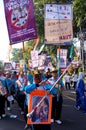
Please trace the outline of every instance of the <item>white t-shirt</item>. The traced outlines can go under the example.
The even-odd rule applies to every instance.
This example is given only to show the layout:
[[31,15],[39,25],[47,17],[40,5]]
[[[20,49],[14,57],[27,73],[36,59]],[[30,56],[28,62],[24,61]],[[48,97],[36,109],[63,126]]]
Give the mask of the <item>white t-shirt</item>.
[[70,76],[69,75],[65,75],[64,78],[65,78],[65,82],[70,83]]
[[73,77],[73,81],[76,82],[77,82],[78,79],[78,75],[76,73]]

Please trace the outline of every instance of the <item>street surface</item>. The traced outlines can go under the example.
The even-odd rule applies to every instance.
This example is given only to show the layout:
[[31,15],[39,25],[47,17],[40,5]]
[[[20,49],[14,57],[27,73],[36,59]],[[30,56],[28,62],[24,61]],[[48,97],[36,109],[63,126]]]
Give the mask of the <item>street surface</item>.
[[[63,103],[62,118],[61,118],[63,122],[63,124],[62,125],[58,125],[55,123],[54,123],[51,125],[52,129],[53,130],[86,130],[86,115],[82,113],[82,111],[81,110],[77,111],[74,107],[75,99],[75,93],[73,89],[71,90],[64,90],[63,95],[63,99],[64,99]],[[11,105],[11,109],[12,107],[11,111],[6,111],[7,116],[4,119],[0,120],[0,130],[24,130],[25,122],[23,117],[24,116],[20,114],[20,110],[16,102],[15,103]],[[17,118],[10,118],[10,114],[11,116],[12,114],[16,114],[17,116]]]

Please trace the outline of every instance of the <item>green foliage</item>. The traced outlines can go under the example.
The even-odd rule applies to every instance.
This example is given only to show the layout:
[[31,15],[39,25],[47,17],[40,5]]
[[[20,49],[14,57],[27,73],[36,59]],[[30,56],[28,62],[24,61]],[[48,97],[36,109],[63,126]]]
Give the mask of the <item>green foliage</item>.
[[12,52],[12,56],[11,61],[18,62],[19,62],[19,60],[23,59],[23,56],[22,49],[13,48]]
[[49,3],[56,3],[60,4],[64,3],[62,4],[69,3],[70,3],[70,0],[58,0],[60,1],[56,0],[44,0],[38,1],[40,0],[34,0],[34,9],[35,13],[34,11],[35,15],[35,18],[37,30],[38,35],[41,39],[42,43],[43,42],[44,36],[44,4]]
[[80,30],[84,28],[85,28],[86,24],[86,1],[84,0],[74,0],[73,5],[73,9],[74,19],[74,23],[76,23],[76,26],[79,27]]
[[3,61],[0,61],[0,69],[3,69],[4,65],[3,66]]

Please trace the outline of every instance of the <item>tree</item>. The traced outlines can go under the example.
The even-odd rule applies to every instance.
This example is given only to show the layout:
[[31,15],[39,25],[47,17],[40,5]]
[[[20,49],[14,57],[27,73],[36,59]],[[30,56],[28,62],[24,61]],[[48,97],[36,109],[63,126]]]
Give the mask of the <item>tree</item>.
[[19,60],[23,59],[23,56],[22,49],[13,48],[12,52],[12,56],[11,61],[18,62],[19,62]]
[[2,70],[4,66],[3,63],[4,62],[0,60],[0,70]]
[[73,5],[73,9],[74,19],[74,23],[77,29],[78,28],[80,29],[78,30],[83,30],[85,28],[86,24],[86,1],[84,0],[74,0]]

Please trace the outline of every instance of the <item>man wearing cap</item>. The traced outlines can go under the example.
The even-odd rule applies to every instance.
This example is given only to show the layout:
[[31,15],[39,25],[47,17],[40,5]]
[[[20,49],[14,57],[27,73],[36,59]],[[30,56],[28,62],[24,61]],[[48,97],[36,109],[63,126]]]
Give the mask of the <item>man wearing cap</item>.
[[[62,121],[60,120],[61,116],[62,106],[63,100],[62,96],[62,92],[64,88],[64,83],[63,85],[62,79],[58,82],[59,83],[54,86],[57,88],[57,94],[54,95],[52,101],[52,117],[51,122],[55,122],[60,125],[62,124]],[[51,69],[51,72],[52,76],[48,81],[51,85],[55,85],[53,84],[58,80],[58,76],[57,67],[56,69],[55,67]]]
[[[47,81],[42,81],[42,74],[38,71],[40,70],[35,70],[34,73],[34,83],[24,87],[24,91],[28,94],[30,94],[30,92],[32,92],[34,90],[46,90],[46,91],[51,88],[52,86],[48,84],[44,83]],[[51,125],[49,124],[43,124],[39,125],[41,124],[35,124],[37,125],[33,125],[34,129],[35,130],[51,130]],[[28,105],[29,103],[29,99],[31,98],[28,98]],[[50,92],[53,93],[53,92],[54,91]],[[48,92],[46,92],[46,93],[47,93]]]

